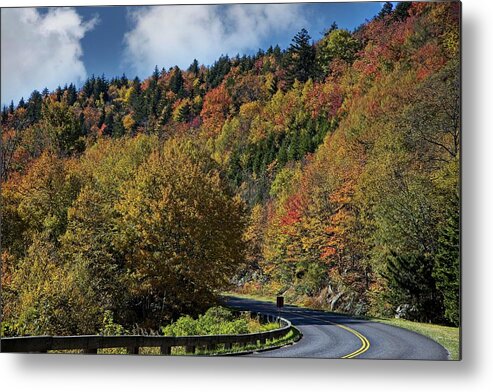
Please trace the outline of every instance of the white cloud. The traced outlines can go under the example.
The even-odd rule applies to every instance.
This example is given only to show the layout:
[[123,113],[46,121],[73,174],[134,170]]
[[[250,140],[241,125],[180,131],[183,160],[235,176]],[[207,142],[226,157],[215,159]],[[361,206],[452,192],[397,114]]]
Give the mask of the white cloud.
[[124,35],[125,61],[140,75],[148,75],[156,65],[167,68],[176,65],[186,68],[196,57],[199,63],[211,64],[222,54],[233,55],[260,48],[263,40],[269,36],[289,31],[294,27],[302,26],[305,22],[298,4],[256,4],[242,5],[238,4],[225,6],[201,5],[173,6],[158,6],[141,8],[130,12],[130,17],[134,25],[133,29]]
[[34,88],[40,90],[47,86],[50,90],[66,83],[78,83],[87,76],[85,67],[81,59],[82,55],[81,40],[87,32],[93,28],[97,22],[96,18],[85,23],[73,8],[50,8],[47,12],[41,13],[34,8],[23,8],[13,9],[3,8],[1,12],[1,87],[2,105],[13,99],[16,104],[21,97],[27,99]]

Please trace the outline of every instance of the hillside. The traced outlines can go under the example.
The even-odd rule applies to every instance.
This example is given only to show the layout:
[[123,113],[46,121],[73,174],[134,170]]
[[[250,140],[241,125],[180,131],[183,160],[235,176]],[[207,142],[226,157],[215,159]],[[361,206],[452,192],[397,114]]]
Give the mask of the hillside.
[[241,292],[261,294],[284,294],[292,301],[339,311],[376,316],[400,315],[411,320],[458,325],[460,276],[459,237],[460,194],[459,185],[460,137],[460,3],[400,3],[394,10],[385,6],[377,17],[351,32],[330,26],[322,39],[314,43],[306,30],[299,31],[288,50],[271,47],[252,56],[221,57],[209,68],[195,61],[187,68],[156,69],[148,79],[90,77],[79,90],[73,84],[53,91],[33,92],[29,98],[2,109],[2,330],[5,335],[94,333],[103,328],[108,310],[121,325],[156,328],[184,314],[197,314],[214,303],[217,293],[232,286]]

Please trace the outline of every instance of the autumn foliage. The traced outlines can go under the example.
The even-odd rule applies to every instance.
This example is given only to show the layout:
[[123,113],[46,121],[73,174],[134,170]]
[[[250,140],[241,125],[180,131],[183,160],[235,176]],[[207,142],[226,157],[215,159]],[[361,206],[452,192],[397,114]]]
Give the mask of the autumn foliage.
[[[189,69],[156,70],[147,80],[90,78],[79,91],[72,85],[52,91],[34,92],[27,102],[2,111],[2,276],[3,334],[96,333],[102,326],[105,311],[111,311],[120,324],[156,327],[186,313],[196,313],[213,303],[219,291],[235,285],[238,290],[287,295],[291,301],[359,314],[392,315],[400,305],[408,305],[407,319],[459,324],[459,162],[460,158],[459,3],[400,3],[392,12],[382,13],[353,32],[335,28],[313,45],[307,40],[308,32],[299,33],[286,51],[276,47],[252,56],[222,57],[209,68],[194,62]],[[301,58],[311,59],[308,63],[296,62]]]

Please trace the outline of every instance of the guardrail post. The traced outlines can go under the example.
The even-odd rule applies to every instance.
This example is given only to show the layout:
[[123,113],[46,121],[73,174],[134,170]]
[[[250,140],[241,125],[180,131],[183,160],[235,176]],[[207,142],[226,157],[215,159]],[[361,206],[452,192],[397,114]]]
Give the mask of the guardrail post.
[[186,353],[190,354],[191,352],[192,354],[195,353],[195,349],[196,347],[192,345],[188,346],[185,346],[185,349]]
[[217,350],[215,349],[217,348],[216,344],[207,344],[206,346],[206,350],[211,351]]
[[167,345],[162,345],[160,348],[161,355],[171,355],[171,346]]
[[131,354],[134,355],[139,354],[139,347],[137,346],[129,346],[131,347],[127,347],[127,354]]

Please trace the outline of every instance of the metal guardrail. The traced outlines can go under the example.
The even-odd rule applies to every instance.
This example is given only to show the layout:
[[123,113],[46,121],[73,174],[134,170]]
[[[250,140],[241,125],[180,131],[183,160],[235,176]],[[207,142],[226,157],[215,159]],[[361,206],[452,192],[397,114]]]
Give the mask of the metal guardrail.
[[287,334],[291,328],[291,321],[272,315],[251,312],[252,316],[258,316],[262,322],[278,322],[282,327],[273,330],[246,334],[228,335],[182,336],[177,337],[167,336],[128,335],[124,336],[83,335],[79,336],[33,336],[4,338],[0,338],[0,351],[14,353],[45,353],[52,350],[80,350],[87,354],[98,354],[98,349],[117,348],[126,348],[128,354],[138,354],[141,347],[160,347],[161,355],[171,355],[171,347],[185,347],[186,353],[195,353],[198,348],[204,348],[208,350],[213,350],[223,343],[226,350],[231,349],[233,344],[247,345],[260,343],[265,344],[267,340],[278,339]]

